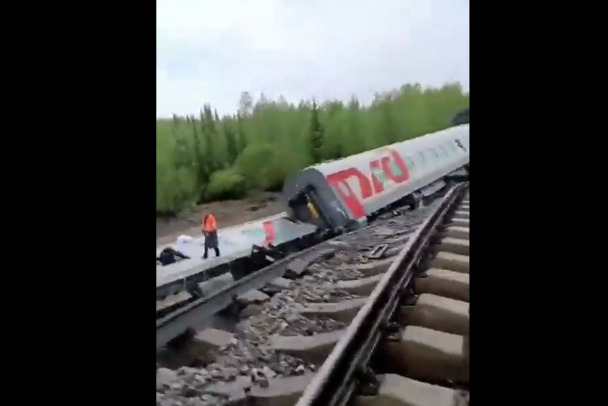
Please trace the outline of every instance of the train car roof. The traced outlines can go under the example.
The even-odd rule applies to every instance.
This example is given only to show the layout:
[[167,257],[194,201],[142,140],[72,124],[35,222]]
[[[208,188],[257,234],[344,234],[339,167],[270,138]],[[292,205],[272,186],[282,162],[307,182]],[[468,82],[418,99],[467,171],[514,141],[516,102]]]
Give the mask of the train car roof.
[[364,160],[376,155],[379,152],[387,148],[400,146],[406,144],[413,146],[421,145],[434,139],[467,133],[468,135],[469,124],[462,124],[462,125],[451,127],[411,139],[384,146],[347,157],[339,159],[327,161],[311,166],[305,169],[316,169],[322,172],[331,172],[339,164],[343,164],[348,160]]

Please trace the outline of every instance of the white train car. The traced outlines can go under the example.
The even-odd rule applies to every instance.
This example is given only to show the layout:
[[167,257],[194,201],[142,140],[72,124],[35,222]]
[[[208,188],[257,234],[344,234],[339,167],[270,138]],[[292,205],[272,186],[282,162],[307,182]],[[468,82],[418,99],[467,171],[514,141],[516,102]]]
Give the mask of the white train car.
[[[218,235],[221,253],[221,257],[215,257],[215,253],[211,252],[208,259],[203,260],[204,248],[204,237],[196,238],[184,243],[178,241],[169,245],[188,256],[190,258],[165,266],[157,263],[156,278],[157,296],[161,298],[179,289],[169,286],[192,276],[210,271],[233,261],[250,256],[253,245],[264,246],[273,245],[278,246],[307,236],[315,232],[316,228],[312,225],[292,222],[287,217],[286,212],[263,219],[252,221],[236,226],[220,229]],[[157,258],[162,249],[167,246],[157,247]],[[166,285],[167,289],[160,289]],[[205,280],[207,275],[200,279]]]
[[456,171],[466,169],[468,174],[469,156],[469,124],[464,124],[402,142],[393,144],[338,160],[326,162],[306,168],[286,182],[283,193],[290,209],[290,215],[298,220],[311,223],[323,228],[343,226],[353,221],[361,221],[381,209],[408,196],[417,197],[423,189],[443,179]]

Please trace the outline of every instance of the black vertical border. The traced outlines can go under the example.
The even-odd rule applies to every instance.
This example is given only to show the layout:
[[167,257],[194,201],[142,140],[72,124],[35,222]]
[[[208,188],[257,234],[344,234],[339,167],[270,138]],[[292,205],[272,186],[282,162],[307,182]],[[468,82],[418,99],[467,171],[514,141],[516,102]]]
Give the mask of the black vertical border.
[[589,151],[588,139],[593,133],[584,107],[592,103],[578,80],[585,76],[576,48],[585,42],[579,35],[578,24],[564,25],[564,21],[574,21],[577,12],[573,6],[548,8],[540,4],[500,5],[483,2],[471,2],[471,107],[473,122],[471,129],[471,198],[474,209],[471,218],[472,273],[471,280],[471,391],[475,404],[542,404],[557,403],[592,404],[590,385],[580,381],[592,378],[592,374],[577,373],[590,358],[576,356],[587,344],[578,342],[598,333],[582,334],[574,327],[586,324],[584,311],[577,309],[577,303],[588,303],[591,286],[577,283],[586,255],[589,232],[582,230],[596,222],[592,217],[598,208],[589,205],[584,192],[594,171],[588,165],[594,153]]
[[[19,211],[5,211],[5,221],[16,224],[14,232],[4,231],[12,240],[5,262],[6,312],[4,331],[10,353],[20,354],[11,370],[17,384],[25,386],[19,392],[30,401],[40,400],[79,404],[153,404],[155,397],[155,312],[153,294],[155,287],[155,140],[156,2],[128,3],[28,4],[20,11],[15,4],[5,10],[7,19],[17,21],[10,42],[14,54],[5,53],[7,68],[13,70],[6,84],[16,96],[3,95],[20,114],[10,114],[11,130],[7,131],[3,151],[12,162],[8,178],[4,190],[5,200],[15,203]],[[24,378],[31,369],[40,368],[39,377]]]

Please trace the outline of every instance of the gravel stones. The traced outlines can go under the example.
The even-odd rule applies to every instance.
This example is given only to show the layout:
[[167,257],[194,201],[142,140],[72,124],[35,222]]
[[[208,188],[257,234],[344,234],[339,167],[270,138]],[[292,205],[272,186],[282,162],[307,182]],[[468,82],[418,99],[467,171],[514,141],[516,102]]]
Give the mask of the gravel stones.
[[171,386],[171,384],[177,377],[177,373],[169,369],[165,368],[159,368],[156,373],[156,387],[157,391],[161,391],[162,392]]
[[[314,373],[318,366],[316,361],[307,361],[272,348],[272,337],[313,336],[345,330],[347,324],[327,316],[313,315],[306,317],[300,313],[301,305],[308,303],[337,303],[364,298],[335,286],[338,281],[361,279],[366,275],[356,269],[356,265],[371,262],[365,255],[375,246],[386,241],[387,236],[398,236],[404,229],[405,221],[401,218],[392,218],[373,228],[343,236],[306,257],[292,262],[285,277],[276,279],[260,291],[253,291],[239,297],[240,304],[245,305],[240,314],[241,319],[232,335],[214,333],[209,341],[214,351],[214,361],[203,368],[181,368],[175,372],[161,367],[157,372],[157,405],[168,406],[200,406],[245,404],[249,392],[257,390],[270,391],[277,379],[304,377]],[[423,218],[427,214],[421,213],[418,217]],[[413,222],[420,219],[407,220]]]
[[280,332],[280,335],[287,336],[310,336],[321,333],[343,329],[347,326],[345,323],[326,317],[320,317],[308,318],[300,316]]
[[264,308],[259,304],[251,304],[249,305],[239,312],[239,318],[242,319],[247,319],[262,312]]

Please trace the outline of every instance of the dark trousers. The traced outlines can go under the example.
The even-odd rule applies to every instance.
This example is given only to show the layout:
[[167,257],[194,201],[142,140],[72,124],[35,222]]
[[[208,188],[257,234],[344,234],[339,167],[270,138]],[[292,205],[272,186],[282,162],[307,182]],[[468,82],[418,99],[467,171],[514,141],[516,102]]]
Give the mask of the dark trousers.
[[[209,247],[205,246],[204,249],[204,253],[203,258],[206,259],[207,259],[208,255],[208,251]],[[219,258],[220,254],[219,248],[215,247],[213,248],[212,248],[215,252],[217,258],[218,256]]]
[[208,256],[208,249],[211,248],[215,250],[216,256],[217,257],[221,256],[220,255],[220,254],[218,246],[218,238],[217,231],[213,231],[209,232],[206,232],[205,235],[204,250],[204,254],[203,259],[206,259]]

